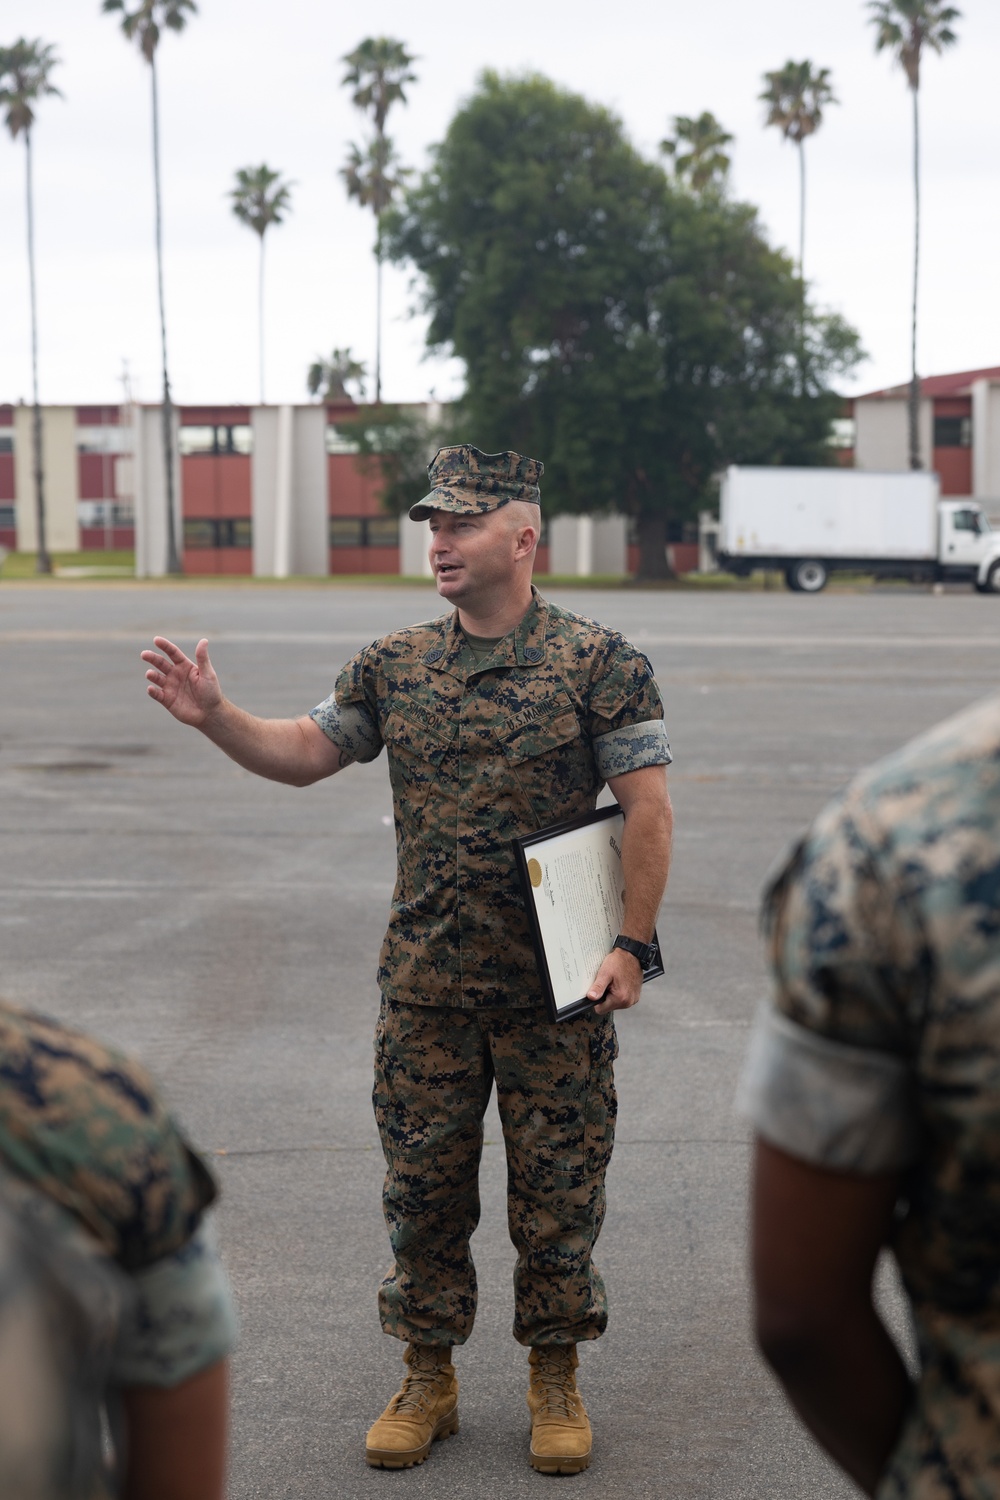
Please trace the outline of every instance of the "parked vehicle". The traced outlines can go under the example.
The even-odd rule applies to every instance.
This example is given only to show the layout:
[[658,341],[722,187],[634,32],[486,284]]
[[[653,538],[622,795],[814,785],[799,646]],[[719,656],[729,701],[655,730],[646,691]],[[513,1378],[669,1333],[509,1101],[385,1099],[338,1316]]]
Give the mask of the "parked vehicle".
[[1000,594],[1000,532],[993,532],[981,506],[970,500],[940,500],[937,475],[921,471],[886,473],[833,468],[732,467],[722,479],[718,558],[719,568],[745,577],[756,569],[781,569],[790,590],[809,593],[821,592],[833,572],[844,571],[920,581],[969,581],[979,592]]

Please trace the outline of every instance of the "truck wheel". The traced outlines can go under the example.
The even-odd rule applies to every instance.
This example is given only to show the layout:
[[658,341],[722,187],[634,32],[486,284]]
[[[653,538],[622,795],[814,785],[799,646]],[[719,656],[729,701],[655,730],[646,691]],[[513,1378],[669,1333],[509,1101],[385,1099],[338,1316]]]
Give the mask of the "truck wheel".
[[977,582],[975,586],[978,592],[985,594],[1000,594],[1000,560],[993,563],[987,573],[985,581],[981,584]]
[[819,561],[806,559],[793,563],[789,569],[790,585],[794,590],[807,593],[817,593],[824,589],[828,580],[827,567]]
[[784,573],[784,577],[787,588],[791,591],[796,592],[800,591],[799,585],[797,581],[794,567],[787,567]]

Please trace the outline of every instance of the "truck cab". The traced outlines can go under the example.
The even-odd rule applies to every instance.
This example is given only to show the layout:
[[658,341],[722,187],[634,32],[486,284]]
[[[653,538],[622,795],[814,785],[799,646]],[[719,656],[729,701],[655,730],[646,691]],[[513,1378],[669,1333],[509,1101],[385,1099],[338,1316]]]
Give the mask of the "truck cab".
[[939,576],[944,580],[973,582],[980,592],[1000,592],[1000,533],[992,531],[989,521],[979,505],[973,501],[940,501],[938,512],[938,552]]

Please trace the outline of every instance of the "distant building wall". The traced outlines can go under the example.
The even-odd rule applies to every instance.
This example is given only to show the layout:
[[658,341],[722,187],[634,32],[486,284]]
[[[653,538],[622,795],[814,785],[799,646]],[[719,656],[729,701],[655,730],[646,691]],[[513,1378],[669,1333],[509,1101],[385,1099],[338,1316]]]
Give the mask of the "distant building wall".
[[[127,483],[134,496],[135,531],[135,572],[138,577],[165,576],[167,571],[167,522],[165,468],[163,443],[162,412],[160,406],[133,406],[129,411],[134,447]],[[174,525],[178,548],[183,546],[181,472],[177,437],[179,424],[175,410],[171,448],[174,495]]]

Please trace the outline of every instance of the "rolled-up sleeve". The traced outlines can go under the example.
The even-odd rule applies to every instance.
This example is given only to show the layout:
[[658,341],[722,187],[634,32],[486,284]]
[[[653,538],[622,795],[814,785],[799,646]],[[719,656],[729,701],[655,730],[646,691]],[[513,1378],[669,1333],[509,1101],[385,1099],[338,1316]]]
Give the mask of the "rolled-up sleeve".
[[663,720],[655,719],[619,728],[594,739],[594,755],[599,774],[605,780],[648,766],[671,763],[672,757]]
[[310,711],[309,716],[351,761],[368,762],[375,760],[383,749],[383,742],[374,708],[367,697],[367,669],[374,646],[365,649],[346,664],[339,676],[333,693]]
[[175,1386],[229,1355],[236,1343],[237,1325],[231,1290],[220,1259],[210,1218],[205,1218],[185,1247],[131,1276],[133,1295],[122,1322],[112,1368],[112,1382],[123,1386],[148,1385],[168,1388]]
[[737,1107],[764,1140],[793,1156],[826,1168],[868,1175],[894,1171],[909,1165],[918,1156],[919,1130],[910,1070],[902,1058],[833,1042],[789,1020],[770,1006],[759,1014],[738,1088]]

